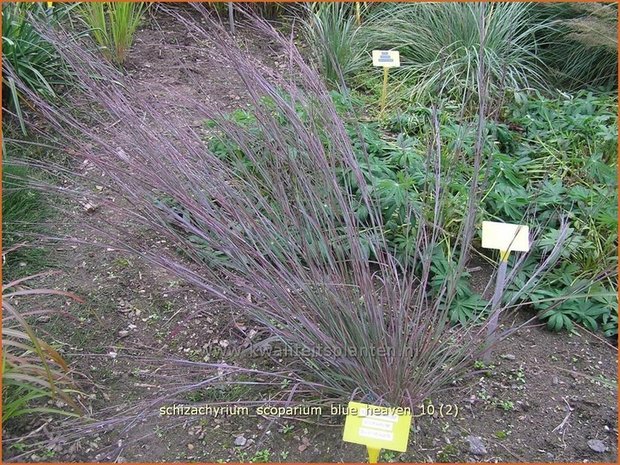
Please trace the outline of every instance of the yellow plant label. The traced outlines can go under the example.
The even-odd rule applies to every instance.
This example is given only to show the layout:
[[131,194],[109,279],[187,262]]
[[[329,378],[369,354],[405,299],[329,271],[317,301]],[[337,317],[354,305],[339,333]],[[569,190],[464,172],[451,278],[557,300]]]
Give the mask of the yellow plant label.
[[412,416],[410,409],[402,408],[383,407],[354,402],[350,402],[348,406],[343,435],[343,441],[367,446],[369,450],[374,449],[386,449],[401,452],[406,452]]
[[373,62],[373,66],[388,67],[400,67],[400,57],[398,51],[390,50],[373,50],[372,53]]
[[482,248],[497,249],[506,252],[515,251],[526,252],[530,250],[529,233],[529,227],[524,225],[513,224],[483,221],[482,226]]

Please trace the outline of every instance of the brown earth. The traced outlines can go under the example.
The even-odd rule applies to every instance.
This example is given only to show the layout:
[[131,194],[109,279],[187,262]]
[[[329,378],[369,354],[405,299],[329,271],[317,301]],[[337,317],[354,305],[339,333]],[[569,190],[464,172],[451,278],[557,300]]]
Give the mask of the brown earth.
[[[527,326],[503,341],[491,365],[484,368],[474,384],[456,386],[451,393],[432,399],[436,415],[416,417],[407,454],[384,452],[381,461],[422,462],[513,462],[518,461],[617,462],[617,350],[606,341],[579,328],[574,334],[553,334],[538,326]],[[58,316],[36,324],[42,335],[57,346],[76,371],[84,406],[94,420],[120,418],[133,405],[155,397],[170,387],[166,373],[184,381],[192,378],[186,366],[175,372],[140,357],[164,357],[197,361],[221,361],[215,348],[242,347],[252,332],[262,330],[226,306],[208,298],[161,270],[145,265],[131,256],[111,248],[60,244],[49,251],[66,270],[62,277],[47,278],[41,285],[71,290],[86,299],[82,306],[59,299],[51,301],[74,317]],[[57,418],[37,417],[23,424],[21,428],[38,432],[20,444],[4,432],[4,459],[8,461],[88,461],[312,462],[365,461],[365,448],[342,441],[342,416],[279,418],[251,415],[172,417],[160,417],[154,408],[125,433],[119,427],[70,436],[72,422],[59,428]],[[164,87],[184,92],[188,97],[213,101],[226,111],[246,105],[248,95],[232,70],[220,65],[208,44],[198,43],[179,25],[165,14],[158,14],[139,32],[126,67],[144,92],[166,103]],[[238,39],[266,67],[279,67],[278,54],[266,43],[238,25]],[[246,397],[247,391],[203,390],[183,397],[185,401],[210,402],[221,400],[232,402]],[[191,107],[179,110],[178,102],[170,101],[171,117],[193,122]],[[472,454],[466,436],[479,436],[487,452],[480,455]],[[441,406],[458,406],[458,416],[441,416],[438,412]],[[598,453],[589,447],[588,440],[600,440],[608,450]],[[83,215],[100,216],[102,227],[108,220],[104,208]],[[70,233],[85,240],[92,233],[84,228]],[[484,282],[489,270],[481,269],[474,278]],[[523,313],[513,316],[518,325],[530,316]],[[514,320],[504,319],[504,326],[511,326]],[[153,246],[167,247],[153,239]],[[128,224],[127,234],[136,234]]]

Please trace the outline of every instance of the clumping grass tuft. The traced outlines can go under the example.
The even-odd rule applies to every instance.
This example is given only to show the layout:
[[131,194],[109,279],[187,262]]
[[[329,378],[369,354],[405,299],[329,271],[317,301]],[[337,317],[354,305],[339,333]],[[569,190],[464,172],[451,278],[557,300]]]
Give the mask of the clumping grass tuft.
[[552,76],[558,85],[572,89],[604,87],[612,91],[617,90],[618,80],[618,65],[617,50],[618,12],[616,3],[589,3],[549,4],[539,5],[542,20],[549,21],[552,27],[548,32],[547,45],[543,51],[543,58],[550,68]]
[[[541,61],[537,56],[538,45],[535,34],[548,26],[543,23],[538,25],[530,16],[531,5],[526,3],[405,3],[400,4],[388,4],[376,9],[360,32],[361,39],[370,49],[393,48],[401,52],[401,68],[394,70],[394,74],[400,76],[403,83],[400,94],[414,100],[433,101],[439,95],[449,95],[458,102],[476,101],[479,87],[478,71],[483,65],[488,76],[488,97],[499,98],[506,89],[523,90],[534,86],[544,88],[546,84]],[[486,28],[483,35],[480,18],[483,14]],[[478,53],[482,44],[483,54]]]
[[141,22],[146,7],[143,2],[85,2],[80,5],[79,12],[82,18],[90,29],[91,34],[106,58],[119,65],[123,65],[133,41],[135,32]]
[[304,23],[304,35],[314,54],[315,59],[319,62],[322,75],[330,82],[339,84],[341,79],[350,77],[360,70],[366,64],[367,58],[364,48],[360,46],[358,38],[359,28],[352,4],[333,2],[313,3],[308,6],[307,17]]
[[[70,81],[70,72],[55,52],[53,46],[45,41],[32,25],[30,18],[33,16],[52,25],[58,21],[66,18],[72,6],[65,6],[51,10],[39,2],[4,2],[2,6],[2,49],[3,71],[2,75],[3,105],[10,109],[17,118],[23,133],[27,133],[25,122],[28,110],[29,102],[24,102],[23,95],[18,90],[14,79],[6,74],[5,69],[8,64],[24,85],[41,97],[51,99],[57,97],[58,87]],[[5,116],[10,113],[5,110]]]
[[[36,332],[28,322],[28,318],[51,312],[49,310],[33,309],[24,310],[23,298],[38,295],[60,295],[82,303],[81,298],[72,293],[50,289],[30,288],[27,284],[34,279],[42,277],[50,272],[30,276],[3,283],[2,306],[3,314],[2,337],[3,354],[2,359],[2,428],[12,426],[17,418],[34,413],[45,414],[56,414],[64,416],[80,416],[81,409],[74,400],[74,395],[79,392],[75,389],[68,365],[60,354],[49,344],[37,336]],[[67,404],[65,408],[51,407],[44,402],[50,399],[60,400]],[[7,253],[14,251],[15,247],[3,253],[3,260]],[[14,301],[18,299],[23,301],[18,307]]]
[[[71,116],[71,112],[40,102],[41,111],[76,155],[92,163],[104,176],[107,195],[116,199],[114,203],[102,197],[98,202],[153,236],[158,244],[133,237],[113,222],[102,233],[114,243],[165,269],[228,304],[263,327],[269,343],[288,350],[283,364],[294,382],[280,400],[306,388],[328,397],[412,407],[470,373],[473,362],[483,357],[505,333],[495,332],[491,340],[487,323],[480,316],[467,325],[450,324],[449,315],[476,231],[476,214],[482,191],[479,182],[486,130],[486,68],[477,67],[479,106],[475,140],[470,148],[473,170],[465,217],[450,253],[458,266],[429,292],[434,253],[445,239],[444,223],[451,215],[443,196],[453,170],[439,136],[437,112],[430,116],[434,131],[428,136],[424,188],[417,199],[407,199],[402,206],[413,227],[404,257],[397,258],[387,245],[382,209],[361,168],[355,146],[320,76],[304,62],[297,49],[262,20],[254,19],[256,31],[283,49],[291,66],[285,75],[263,75],[255,62],[205,13],[207,27],[176,13],[191,34],[215,43],[246,85],[258,131],[234,121],[203,102],[192,101],[193,117],[211,121],[206,132],[168,118],[171,109],[134,91],[131,77],[121,75],[61,31],[47,33],[65,60],[73,66],[93,107],[100,109],[100,120],[124,122],[94,127]],[[542,270],[557,258],[561,240],[543,257],[544,263],[532,271],[528,285],[534,285]],[[227,146],[231,155],[223,157],[203,140],[205,136]],[[487,308],[481,314],[496,315],[506,307]],[[356,215],[361,206],[367,213],[363,224]],[[222,374],[199,383],[221,382]],[[175,95],[181,109],[185,101],[184,95]],[[213,369],[213,365],[192,363],[196,367]]]

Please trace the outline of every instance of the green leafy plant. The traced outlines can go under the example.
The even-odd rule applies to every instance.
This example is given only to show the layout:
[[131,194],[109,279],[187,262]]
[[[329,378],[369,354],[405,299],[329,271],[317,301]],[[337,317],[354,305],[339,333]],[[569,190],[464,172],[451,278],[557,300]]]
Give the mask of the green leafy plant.
[[111,61],[119,65],[123,65],[133,42],[135,33],[142,20],[146,7],[143,2],[85,2],[80,4],[79,11],[83,19],[88,26],[91,34],[104,56]]
[[256,452],[252,458],[250,460],[251,463],[266,463],[271,462],[271,451],[268,449],[264,449]]
[[512,401],[508,400],[503,400],[497,399],[494,401],[494,405],[500,408],[505,411],[510,411],[514,409],[514,404]]
[[[528,195],[535,209],[539,224],[545,228],[535,246],[537,254],[547,254],[560,235],[557,218],[563,213],[571,222],[561,255],[562,261],[557,268],[542,278],[539,290],[522,296],[531,301],[551,330],[572,329],[574,323],[580,323],[592,330],[603,327],[606,334],[613,335],[617,333],[617,302],[613,295],[617,287],[614,281],[614,273],[607,275],[607,271],[616,269],[617,260],[617,182],[615,173],[617,137],[613,128],[617,127],[615,98],[603,94],[595,95],[590,92],[581,92],[561,99],[551,99],[540,96],[526,98],[512,106],[510,119],[523,128],[527,135],[519,136],[520,141],[513,151],[536,164],[543,163],[546,168],[546,176],[540,179],[520,175],[519,183],[529,189],[529,185],[540,186],[536,196]],[[563,302],[566,290],[580,286],[585,296]],[[594,284],[596,276],[608,276],[602,284]],[[516,277],[515,285],[524,285],[523,278]]]
[[33,105],[25,99],[23,92],[17,90],[17,80],[21,86],[26,86],[38,95],[48,100],[57,97],[58,87],[67,83],[71,78],[70,72],[66,65],[54,49],[35,29],[31,23],[30,17],[35,17],[51,26],[67,16],[71,6],[49,9],[41,2],[26,3],[18,2],[2,2],[2,45],[3,71],[2,75],[3,97],[3,106],[10,107],[17,117],[23,134],[27,133],[25,121],[24,108]]

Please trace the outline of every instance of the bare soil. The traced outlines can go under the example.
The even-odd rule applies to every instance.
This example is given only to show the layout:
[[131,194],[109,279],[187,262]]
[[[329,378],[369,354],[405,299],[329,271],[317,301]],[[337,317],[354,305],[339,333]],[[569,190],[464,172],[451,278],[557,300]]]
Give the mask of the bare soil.
[[[575,334],[554,334],[531,324],[503,341],[491,365],[482,370],[476,383],[456,386],[453,391],[431,400],[436,414],[415,418],[408,453],[383,453],[382,461],[421,462],[550,462],[617,462],[617,350],[600,336],[578,329]],[[66,270],[62,277],[47,278],[40,284],[71,290],[86,300],[80,305],[60,299],[46,303],[66,310],[72,317],[59,315],[37,324],[38,330],[58,347],[76,372],[84,406],[93,420],[119,418],[133,406],[170,388],[156,363],[145,363],[143,357],[217,361],[213,347],[244,346],[252,330],[261,331],[228,307],[205,296],[161,270],[145,265],[130,255],[104,247],[60,244],[49,251]],[[320,417],[276,418],[253,415],[163,417],[154,411],[125,432],[120,425],[71,437],[71,424],[58,428],[59,418],[36,417],[23,423],[23,431],[38,430],[19,447],[8,430],[3,436],[5,461],[86,461],[315,462],[366,461],[365,448],[341,441],[343,417],[326,414]],[[198,43],[167,14],[155,15],[138,33],[126,70],[139,82],[140,90],[166,103],[165,87],[193,98],[211,100],[227,111],[247,105],[246,90],[233,71],[214,57],[208,44]],[[279,67],[279,55],[265,42],[237,24],[238,39],[266,67]],[[171,116],[193,124],[191,107],[179,110],[178,102],[170,102]],[[486,450],[478,455],[472,453],[467,436],[479,437]],[[243,398],[244,392],[219,391],[217,400],[235,401]],[[522,323],[532,316],[524,311],[502,322],[505,326]],[[215,393],[201,391],[185,400],[211,402]],[[441,416],[438,409],[443,405],[458,406],[458,416]],[[587,443],[600,439],[607,450],[596,453]],[[100,216],[102,225],[109,221],[103,208],[83,215]],[[89,238],[90,230],[63,230],[77,237]],[[28,449],[35,440],[41,441],[41,448]],[[178,377],[183,379],[188,373],[179,367]],[[138,233],[128,225],[127,234]]]

